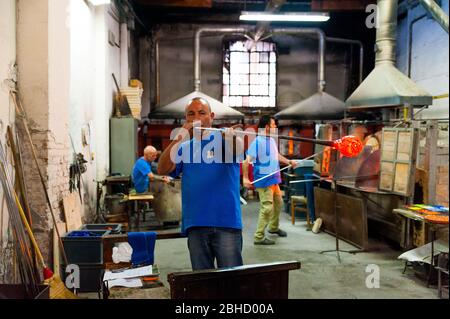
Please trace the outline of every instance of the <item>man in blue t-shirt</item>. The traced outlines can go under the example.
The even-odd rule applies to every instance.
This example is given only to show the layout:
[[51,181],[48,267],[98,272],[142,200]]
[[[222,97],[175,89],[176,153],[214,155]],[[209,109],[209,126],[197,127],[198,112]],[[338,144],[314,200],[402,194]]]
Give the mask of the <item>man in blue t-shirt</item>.
[[225,133],[200,130],[193,130],[194,122],[201,123],[201,128],[210,128],[214,118],[214,114],[211,110],[209,103],[203,98],[194,98],[188,104],[185,110],[186,122],[180,130],[177,136],[163,152],[158,165],[158,174],[170,174],[173,178],[181,174],[182,188],[182,223],[181,230],[188,238],[188,247],[193,270],[206,269],[214,269],[216,260],[218,268],[239,266],[243,264],[242,255],[242,223],[240,201],[240,175],[239,160],[236,156],[236,149],[240,149],[243,156],[243,143],[242,138],[234,136],[233,129],[227,129]]
[[247,157],[242,166],[243,172],[243,183],[246,188],[250,187],[251,183],[248,176],[248,169],[249,163],[253,163],[254,173],[254,185],[258,193],[260,201],[260,208],[257,228],[254,237],[254,245],[272,245],[276,242],[264,236],[267,225],[269,233],[276,234],[281,237],[286,237],[287,233],[279,228],[279,218],[282,207],[282,195],[279,186],[281,182],[280,167],[279,162],[294,167],[298,166],[296,161],[287,159],[279,153],[275,140],[269,136],[271,130],[275,130],[277,126],[274,119],[267,115],[263,115],[259,120],[258,127],[259,134],[250,145],[247,151]]
[[150,182],[156,179],[160,179],[167,183],[170,181],[169,177],[165,176],[160,177],[152,173],[151,167],[151,163],[157,158],[158,153],[156,149],[152,146],[148,146],[144,148],[143,156],[138,159],[135,164],[132,171],[132,179],[135,189],[137,193],[144,193],[148,191]]

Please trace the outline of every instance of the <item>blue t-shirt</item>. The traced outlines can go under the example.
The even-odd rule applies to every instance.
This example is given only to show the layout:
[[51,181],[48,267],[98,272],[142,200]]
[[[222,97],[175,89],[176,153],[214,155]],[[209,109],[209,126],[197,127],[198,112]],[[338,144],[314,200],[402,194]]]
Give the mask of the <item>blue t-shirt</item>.
[[147,192],[149,187],[149,179],[148,175],[151,171],[151,164],[142,157],[136,161],[136,162],[133,168],[132,174],[132,178],[136,192],[140,193]]
[[254,179],[255,181],[276,171],[277,173],[254,184],[255,188],[262,188],[281,183],[281,177],[278,156],[279,155],[276,143],[274,139],[270,137],[261,136],[257,136],[250,145],[247,151],[247,155],[251,156],[253,161],[254,175]]
[[220,133],[214,132],[201,141],[193,139],[181,144],[178,149],[178,158],[176,162],[176,168],[170,175],[175,178],[181,174],[182,188],[182,220],[181,231],[184,235],[190,227],[220,227],[242,229],[242,223],[240,201],[240,172],[239,161],[235,158],[229,163],[225,161],[224,144]]

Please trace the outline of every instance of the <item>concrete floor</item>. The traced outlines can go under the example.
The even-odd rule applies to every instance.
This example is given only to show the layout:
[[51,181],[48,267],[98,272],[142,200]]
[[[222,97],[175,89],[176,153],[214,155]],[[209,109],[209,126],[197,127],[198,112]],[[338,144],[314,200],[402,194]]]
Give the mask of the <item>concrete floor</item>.
[[[301,262],[301,269],[289,272],[289,299],[354,299],[358,298],[369,299],[375,299],[379,298],[394,299],[422,298],[433,299],[438,298],[436,287],[427,288],[425,282],[415,276],[413,270],[409,269],[406,273],[402,274],[404,262],[396,258],[402,253],[381,241],[370,238],[371,251],[356,254],[340,253],[341,263],[339,263],[335,252],[320,254],[321,251],[335,249],[335,237],[323,232],[316,234],[306,230],[306,222],[298,219],[294,225],[291,224],[289,215],[282,212],[279,226],[289,234],[284,238],[268,234],[269,238],[276,240],[276,244],[271,246],[253,246],[253,235],[257,223],[259,202],[254,200],[242,207],[244,228],[243,232],[244,238],[243,255],[245,264],[255,264],[279,261],[292,261],[297,260]],[[157,240],[155,250],[155,262],[158,266],[165,286],[169,287],[167,280],[167,274],[172,272],[189,271],[191,270],[186,238],[179,239]],[[370,272],[366,272],[366,267],[371,264],[378,265],[380,272],[380,287],[370,289],[366,287],[366,279]],[[355,250],[356,248],[340,240],[340,249],[345,250]]]

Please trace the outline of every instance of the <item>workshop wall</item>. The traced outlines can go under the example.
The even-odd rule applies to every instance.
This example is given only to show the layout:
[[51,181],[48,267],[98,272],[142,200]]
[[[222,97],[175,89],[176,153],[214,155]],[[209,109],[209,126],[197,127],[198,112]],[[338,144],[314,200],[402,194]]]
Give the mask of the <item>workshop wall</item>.
[[[39,0],[35,1],[19,0],[17,10],[17,42],[18,84],[21,100],[28,117],[32,137],[36,150],[42,173],[46,182],[50,199],[57,221],[60,217],[62,199],[69,191],[68,174],[70,141],[67,133],[69,116],[70,32],[67,24],[69,0]],[[32,214],[33,223],[32,227],[43,254],[49,260],[51,241],[51,230],[53,224],[44,193],[34,161],[29,143],[20,121],[17,121],[23,147],[23,156],[25,180]]]
[[[277,72],[277,105],[281,110],[317,92],[317,57],[318,40],[282,35],[272,37],[279,47],[279,60]],[[161,25],[156,34],[160,39],[160,107],[165,105],[193,91],[193,35],[197,25]],[[222,70],[223,50],[222,41],[225,37],[212,34],[203,34],[201,41],[200,51],[201,69],[201,91],[221,101],[222,89]],[[326,64],[326,91],[343,101],[347,96],[350,72],[350,59],[348,55],[350,51],[350,45],[327,43]],[[154,79],[152,78],[151,98],[154,102]],[[354,68],[353,72],[357,73],[358,61],[353,61]],[[149,110],[143,110],[142,114],[147,114]]]
[[[112,95],[115,90],[113,86],[111,73],[114,73],[120,82],[120,50],[115,43],[108,43],[108,31],[113,34],[114,39],[120,40],[119,21],[113,7],[90,7],[83,1],[70,0],[70,109],[69,133],[72,140],[70,151],[70,158],[72,162],[74,154],[81,153],[86,161],[86,171],[81,178],[81,192],[83,196],[86,220],[93,221],[96,207],[96,187],[95,180],[102,180],[109,173],[109,119],[112,113]],[[99,143],[95,141],[105,141]]]
[[[424,8],[421,4],[410,7],[406,14],[399,19],[397,39],[397,66],[403,73],[408,74],[408,31],[410,23],[416,18],[424,16],[412,25],[411,66],[409,72],[412,79],[428,92],[434,96],[449,93],[449,36]],[[435,99],[432,106],[428,109],[421,112],[418,118],[428,119],[431,118],[449,118],[449,97],[441,99]],[[448,16],[449,13],[449,0],[441,0],[441,6]]]
[[86,221],[93,222],[95,218],[96,199],[96,186],[95,181],[102,181],[109,173],[110,154],[109,135],[109,121],[113,112],[113,97],[116,90],[112,76],[114,72],[120,86],[126,86],[129,79],[129,71],[127,57],[121,60],[121,47],[128,48],[128,34],[120,34],[126,30],[120,27],[119,13],[113,5],[107,6],[89,7],[84,1],[71,0],[71,47],[70,57],[71,73],[70,122],[69,120],[70,133],[73,143],[70,153],[82,153],[86,163],[87,172],[82,175],[82,192],[84,200],[85,216]]
[[91,30],[95,32],[94,51],[90,55],[94,57],[95,75],[95,83],[93,91],[94,97],[93,107],[94,117],[92,134],[91,141],[96,143],[91,149],[95,149],[96,167],[96,180],[103,180],[109,173],[109,165],[110,161],[109,152],[110,147],[109,142],[109,120],[113,113],[113,97],[116,90],[112,75],[114,73],[121,87],[128,84],[120,82],[123,77],[120,72],[120,26],[116,11],[112,6],[100,6],[95,8],[95,30]]
[[[417,4],[410,7],[405,14],[400,18],[397,39],[397,66],[404,73],[408,75],[417,83],[431,94],[435,96],[449,93],[449,36],[442,28],[422,6]],[[436,164],[436,203],[448,206],[449,200],[449,185],[448,181],[449,163],[448,153],[449,149],[448,122],[439,124],[437,156],[433,159]],[[432,106],[418,114],[417,118],[426,119],[449,119],[449,98],[444,98],[434,99]],[[425,153],[425,132],[422,132],[421,146],[419,152],[419,160],[418,167],[422,167]],[[448,16],[449,13],[449,0],[441,0],[441,6]],[[412,25],[411,42],[409,38],[409,30],[411,23],[416,20]],[[411,56],[410,63],[407,62],[410,54]]]
[[[9,125],[13,126],[15,121],[15,112],[13,104],[9,97],[9,90],[15,86],[15,80],[16,74],[14,65],[16,61],[16,0],[2,0],[0,3],[0,142],[5,149],[6,143],[5,139],[7,126]],[[9,217],[5,201],[1,200],[0,206],[0,283],[11,283],[12,275],[12,234],[9,230],[8,223]],[[0,185],[0,199],[4,198],[3,190]]]
[[[86,161],[87,172],[82,175],[81,191],[85,210],[84,222],[91,222],[95,219],[96,189],[95,180],[103,180],[109,173],[109,122],[113,108],[113,96],[116,91],[111,74],[114,73],[120,82],[122,76],[120,68],[120,24],[117,12],[113,6],[90,6],[85,1],[71,0],[19,0],[17,8],[17,29],[19,84],[21,99],[28,116],[33,139],[57,221],[63,218],[62,199],[69,194],[69,168],[74,160],[74,153],[82,153]],[[51,262],[51,231],[53,224],[32,156],[30,147],[24,141],[24,156],[26,181],[33,218],[33,229],[47,262]],[[128,74],[124,74],[124,82],[128,82]],[[22,140],[27,141],[22,131]],[[128,83],[118,83],[124,86]]]

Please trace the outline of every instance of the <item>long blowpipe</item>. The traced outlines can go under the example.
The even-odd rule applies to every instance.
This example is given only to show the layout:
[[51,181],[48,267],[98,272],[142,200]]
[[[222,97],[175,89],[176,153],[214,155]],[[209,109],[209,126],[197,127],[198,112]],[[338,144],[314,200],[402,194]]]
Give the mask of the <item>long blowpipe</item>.
[[[363,148],[363,144],[357,137],[353,136],[345,136],[340,139],[332,141],[328,140],[313,139],[309,138],[291,136],[283,135],[267,135],[267,136],[280,139],[298,141],[306,142],[311,143],[328,146],[336,149],[341,152],[341,154],[347,157],[355,157],[359,155]],[[222,128],[210,128],[194,127],[194,129],[210,131],[218,131],[223,132],[226,131]],[[234,130],[235,133],[246,135],[252,135],[257,136],[261,134],[254,132]]]

